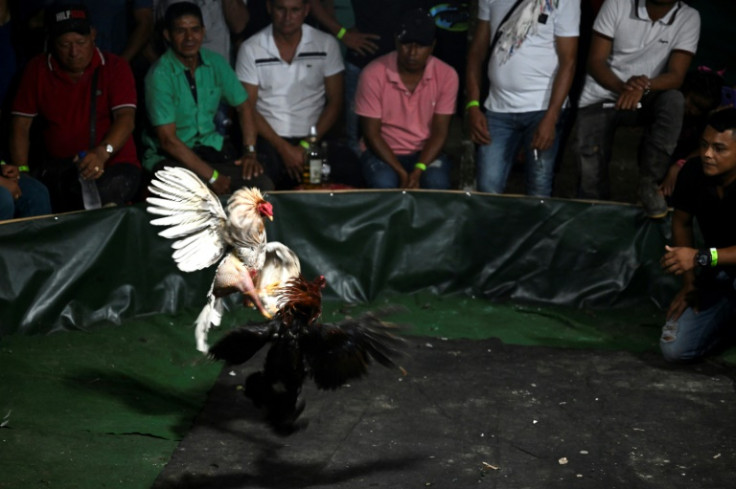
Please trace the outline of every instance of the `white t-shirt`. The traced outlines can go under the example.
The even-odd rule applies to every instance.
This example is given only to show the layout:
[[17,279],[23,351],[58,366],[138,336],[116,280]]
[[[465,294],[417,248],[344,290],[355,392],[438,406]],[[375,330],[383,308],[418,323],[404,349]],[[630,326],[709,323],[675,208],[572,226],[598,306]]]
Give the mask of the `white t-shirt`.
[[[537,32],[531,31],[521,45],[503,65],[500,56],[492,56],[488,68],[490,87],[489,94],[484,106],[490,111],[510,113],[544,110],[548,108],[553,82],[558,66],[558,58],[555,46],[555,37],[579,37],[580,0],[559,0],[558,8],[550,10],[545,1],[537,23]],[[516,0],[479,0],[478,19],[490,22],[492,40],[501,21],[514,4]]]
[[302,137],[308,134],[310,126],[315,125],[325,105],[325,77],[336,75],[344,70],[344,66],[339,46],[335,38],[308,25],[302,25],[302,36],[294,57],[290,65],[281,58],[273,37],[272,25],[269,25],[242,44],[237,57],[235,69],[237,75],[241,82],[259,86],[256,109],[280,137]]
[[[681,2],[677,2],[667,14],[656,22],[650,20],[644,1],[628,0],[606,0],[598,14],[593,27],[595,32],[614,40],[611,54],[608,59],[610,69],[624,82],[633,76],[644,75],[652,79],[665,71],[671,53],[676,50],[696,53],[700,29],[700,17],[698,11]],[[618,99],[617,93],[604,89],[592,76],[588,75],[578,105],[582,107],[606,101],[614,101]]]

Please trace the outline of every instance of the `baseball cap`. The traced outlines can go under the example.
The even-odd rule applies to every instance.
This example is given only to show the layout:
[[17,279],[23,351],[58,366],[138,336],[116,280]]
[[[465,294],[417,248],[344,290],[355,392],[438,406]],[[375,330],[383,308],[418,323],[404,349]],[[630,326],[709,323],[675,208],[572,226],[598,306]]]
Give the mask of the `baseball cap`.
[[408,11],[402,16],[396,35],[398,42],[403,44],[410,43],[415,43],[426,46],[431,45],[435,39],[435,23],[431,14],[427,10],[419,8]]
[[46,23],[49,39],[53,40],[60,36],[69,32],[75,32],[82,35],[88,35],[91,31],[91,25],[87,8],[83,4],[77,5],[61,5],[51,9],[47,12]]

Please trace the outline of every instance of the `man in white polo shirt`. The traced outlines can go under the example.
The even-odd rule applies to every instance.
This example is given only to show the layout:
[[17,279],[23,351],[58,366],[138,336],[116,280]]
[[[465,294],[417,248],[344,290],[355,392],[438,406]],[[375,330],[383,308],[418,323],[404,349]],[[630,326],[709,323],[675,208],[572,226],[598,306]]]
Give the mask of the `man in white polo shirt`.
[[[236,63],[236,73],[248,92],[249,99],[255,102],[257,127],[259,136],[257,148],[261,162],[278,189],[290,189],[300,184],[305,157],[303,140],[307,137],[311,126],[316,126],[318,140],[322,139],[338,119],[342,108],[344,66],[339,46],[334,37],[303,24],[309,12],[308,0],[267,0],[267,7],[273,23],[246,41],[240,48]],[[335,143],[328,147],[328,161],[332,168],[332,179],[337,182],[360,187],[360,171],[357,158],[350,150]]]
[[638,125],[646,127],[638,152],[639,174],[638,194],[647,215],[652,218],[661,218],[667,215],[667,205],[658,185],[665,175],[680,132],[684,111],[684,98],[679,90],[697,47],[700,29],[700,17],[696,10],[677,0],[605,0],[595,21],[588,62],[588,75],[580,98],[575,143],[580,175],[579,196],[583,198],[604,199],[609,198],[609,180],[608,175],[614,130],[620,125]]

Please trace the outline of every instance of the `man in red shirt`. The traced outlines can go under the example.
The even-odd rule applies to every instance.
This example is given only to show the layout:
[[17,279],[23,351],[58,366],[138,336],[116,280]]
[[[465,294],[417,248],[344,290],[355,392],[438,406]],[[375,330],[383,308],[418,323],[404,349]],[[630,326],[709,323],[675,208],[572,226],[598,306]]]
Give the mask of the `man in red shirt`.
[[[137,192],[141,171],[131,134],[133,130],[136,106],[135,82],[129,65],[118,56],[98,50],[95,45],[96,30],[90,25],[87,9],[82,5],[57,7],[49,12],[47,22],[49,54],[41,54],[30,61],[23,75],[12,109],[10,152],[12,163],[20,168],[29,166],[49,189],[54,212],[82,209],[81,188],[78,177],[96,183],[102,205],[121,205],[131,200]],[[42,156],[31,151],[31,126],[35,118],[41,118],[43,141]],[[93,110],[96,117],[90,117]]]

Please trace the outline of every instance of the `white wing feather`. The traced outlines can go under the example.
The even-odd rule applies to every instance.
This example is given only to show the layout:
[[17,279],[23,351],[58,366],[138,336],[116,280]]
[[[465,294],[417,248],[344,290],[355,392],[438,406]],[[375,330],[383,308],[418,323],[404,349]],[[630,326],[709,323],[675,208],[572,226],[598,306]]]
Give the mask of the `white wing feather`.
[[292,250],[282,243],[274,241],[266,243],[265,250],[265,261],[257,277],[255,286],[261,301],[264,307],[270,314],[275,315],[278,310],[281,296],[281,288],[291,279],[299,275],[301,271],[300,262],[298,257]]
[[166,238],[177,240],[171,245],[174,249],[173,257],[180,270],[187,272],[203,269],[216,263],[224,254],[229,243],[225,230],[227,219],[224,209],[218,197],[192,172],[184,168],[167,167],[156,172],[149,188],[150,192],[155,195],[147,199],[149,206],[147,210],[150,214],[165,216],[151,220],[151,224],[167,227],[158,234]]

